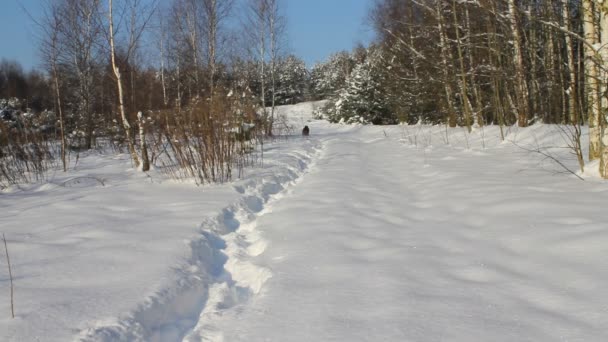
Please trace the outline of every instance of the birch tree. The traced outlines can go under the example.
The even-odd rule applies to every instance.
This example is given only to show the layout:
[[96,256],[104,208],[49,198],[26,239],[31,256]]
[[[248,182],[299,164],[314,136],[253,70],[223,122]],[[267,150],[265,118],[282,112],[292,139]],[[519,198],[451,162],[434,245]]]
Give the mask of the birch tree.
[[599,70],[596,58],[596,52],[594,47],[599,42],[596,30],[596,15],[594,2],[591,0],[583,0],[584,26],[585,42],[585,66],[587,85],[587,103],[589,131],[589,160],[592,161],[600,158],[600,111],[601,105],[599,95]]
[[515,95],[517,100],[518,112],[518,124],[521,128],[527,126],[528,120],[528,112],[529,108],[528,101],[528,90],[525,78],[525,70],[523,58],[523,53],[521,44],[520,27],[518,20],[518,9],[514,0],[508,0],[508,14],[511,26],[510,29],[512,35],[515,63]]
[[167,50],[166,52],[167,44],[167,33],[166,22],[163,16],[164,14],[158,11],[158,31],[157,33],[158,41],[157,41],[159,53],[159,57],[160,77],[163,96],[163,101],[164,107],[168,107],[169,101],[167,91],[166,72],[166,66]]
[[85,148],[90,149],[94,142],[94,126],[93,109],[94,89],[96,80],[94,76],[96,55],[96,47],[99,43],[101,31],[100,31],[98,14],[99,12],[100,0],[68,0],[64,2],[65,9],[64,14],[65,27],[64,25],[65,44],[76,72],[79,85],[78,90],[79,104],[78,109],[84,116]]
[[[176,62],[179,67],[181,77],[178,79],[181,81],[183,77],[187,75],[185,83],[190,99],[200,95],[202,88],[201,81],[202,47],[203,38],[201,38],[203,27],[201,8],[200,4],[198,0],[175,0],[171,9],[172,38],[174,45]],[[182,95],[178,97],[182,100]],[[182,93],[180,88],[180,94]]]
[[436,16],[439,39],[441,58],[441,62],[443,67],[444,87],[446,99],[445,99],[448,112],[448,121],[445,123],[451,127],[456,127],[457,121],[456,113],[453,106],[453,90],[451,84],[451,79],[450,72],[451,68],[450,63],[453,58],[448,42],[442,10],[442,1],[436,1]]
[[125,139],[130,153],[133,164],[138,168],[140,165],[140,161],[135,146],[135,142],[131,134],[131,125],[128,119],[124,103],[124,94],[122,74],[117,63],[115,38],[116,32],[114,26],[114,11],[113,0],[108,0],[108,12],[109,34],[109,41],[111,58],[112,68],[115,78],[118,94],[119,109],[125,136]]
[[[575,59],[575,43],[573,38],[568,34],[564,35],[566,51],[565,57],[568,70],[568,110],[567,112],[570,123],[575,124],[580,124],[579,107],[577,93],[577,81]],[[572,25],[572,10],[567,0],[562,0],[562,15],[565,23],[564,27],[569,31],[574,31]]]
[[62,17],[59,9],[56,3],[48,3],[42,25],[44,32],[42,44],[42,53],[46,61],[47,67],[50,71],[53,86],[55,101],[55,107],[59,117],[61,150],[60,154],[63,170],[66,173],[68,168],[67,159],[67,145],[65,131],[65,122],[63,110],[61,87],[60,86],[60,74],[59,70],[60,56],[60,34],[62,27]]
[[[135,166],[143,171],[148,171],[150,168],[149,159],[145,141],[141,141],[141,161],[138,155],[135,146],[135,140],[131,131],[131,126],[125,106],[125,94],[123,73],[120,69],[117,59],[116,39],[117,31],[115,30],[114,11],[114,5],[113,0],[108,0],[108,20],[109,30],[108,36],[111,58],[112,70],[114,74],[118,93],[118,105],[127,144],[133,162]],[[133,0],[128,3],[128,8],[123,8],[123,11],[128,9],[130,16],[128,37],[125,52],[124,61],[127,62],[131,59],[144,32],[155,10],[156,1],[145,5],[138,0]],[[143,120],[137,120],[140,124],[140,132],[143,132]],[[145,138],[145,134],[140,134],[141,138]],[[124,11],[120,17],[124,17]]]
[[285,19],[280,12],[279,0],[264,0],[268,3],[266,4],[267,12],[267,21],[269,37],[270,51],[271,97],[271,112],[267,135],[272,136],[272,129],[275,119],[276,94],[277,92],[277,66],[279,61],[282,44],[282,39],[284,34],[285,24]]
[[467,72],[465,68],[465,65],[463,49],[463,43],[462,43],[456,5],[458,1],[454,0],[452,2],[452,12],[454,23],[454,28],[460,71],[460,76],[458,82],[463,109],[465,125],[470,133],[472,130],[472,122],[473,110],[468,95]]
[[215,81],[217,74],[218,55],[221,48],[220,44],[224,37],[222,37],[222,26],[224,22],[230,15],[234,1],[232,0],[202,0],[203,14],[203,26],[204,34],[207,44],[207,63],[209,80],[208,81],[210,92],[212,95],[215,90]]
[[255,58],[258,64],[258,81],[260,86],[259,93],[259,99],[263,117],[266,132],[268,132],[268,114],[266,108],[266,66],[268,44],[267,31],[268,4],[266,0],[248,0],[248,12],[244,29],[252,39]]
[[601,92],[602,96],[601,103],[601,109],[599,113],[600,138],[600,161],[599,170],[602,177],[608,180],[608,93],[608,26],[608,3],[604,2],[597,3],[600,7],[600,50],[598,54],[598,59],[600,59],[601,81]]

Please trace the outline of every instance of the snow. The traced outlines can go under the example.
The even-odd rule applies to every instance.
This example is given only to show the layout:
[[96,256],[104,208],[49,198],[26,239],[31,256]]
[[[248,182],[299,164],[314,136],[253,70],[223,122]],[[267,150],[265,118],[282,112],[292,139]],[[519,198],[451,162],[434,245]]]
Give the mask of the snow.
[[278,108],[278,115],[286,115],[297,131],[305,124],[311,128],[310,138],[295,137],[265,145],[264,166],[248,171],[244,178],[229,184],[203,187],[169,181],[153,171],[148,175],[132,170],[127,157],[92,154],[81,158],[78,169],[65,175],[58,173],[47,183],[0,193],[0,231],[6,234],[15,276],[16,319],[9,319],[8,274],[0,259],[0,341],[378,341],[604,341],[608,335],[608,303],[606,257],[608,187],[589,166],[582,182],[539,154],[523,150],[519,145],[549,153],[576,172],[577,160],[564,149],[563,135],[555,126],[539,125],[524,129],[505,128],[506,142],[501,141],[498,127],[477,128],[470,136],[461,128],[446,130],[444,126],[350,126],[310,120],[318,102]]
[[[274,205],[273,214],[260,218],[258,225],[269,244],[266,251],[256,262],[274,273],[261,294],[237,310],[229,311],[217,319],[215,331],[222,331],[225,341],[539,341],[603,341],[608,335],[608,301],[603,284],[607,278],[605,248],[607,240],[605,202],[608,196],[605,184],[579,181],[570,176],[554,176],[537,166],[537,160],[506,144],[487,149],[466,149],[437,145],[416,147],[397,143],[393,137],[399,130],[391,128],[387,139],[382,136],[381,127],[358,127],[338,139],[334,136],[326,141],[323,154],[289,198]],[[549,126],[537,126],[516,134],[522,142],[531,139],[531,135],[551,137]],[[497,133],[494,128],[485,133],[490,136]],[[479,146],[480,141],[472,139],[471,144]],[[313,124],[313,132],[322,128]]]

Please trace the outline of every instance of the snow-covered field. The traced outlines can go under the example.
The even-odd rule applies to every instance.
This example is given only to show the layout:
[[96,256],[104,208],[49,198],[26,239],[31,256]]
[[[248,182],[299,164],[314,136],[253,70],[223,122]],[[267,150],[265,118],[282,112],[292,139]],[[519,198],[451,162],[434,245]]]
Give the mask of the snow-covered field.
[[82,159],[77,170],[66,175],[57,174],[50,183],[0,194],[0,232],[6,233],[15,279],[15,319],[10,319],[8,273],[0,256],[0,341],[554,341],[604,341],[608,339],[608,209],[608,184],[588,172],[583,182],[540,154],[528,152],[518,146],[549,152],[574,171],[577,167],[556,127],[539,125],[505,131],[508,142],[500,142],[498,127],[479,129],[469,136],[462,130],[426,126],[341,126],[310,120],[314,103],[280,108],[300,130],[305,123],[311,127],[311,138],[296,137],[265,145],[264,166],[249,171],[243,179],[224,185],[199,187],[172,182],[155,173],[147,175],[131,170],[127,156],[90,155]]

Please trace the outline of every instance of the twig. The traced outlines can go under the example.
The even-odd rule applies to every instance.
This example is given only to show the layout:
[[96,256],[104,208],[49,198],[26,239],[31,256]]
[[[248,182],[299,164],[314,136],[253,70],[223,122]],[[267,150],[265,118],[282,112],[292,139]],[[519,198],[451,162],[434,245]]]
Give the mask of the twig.
[[564,170],[580,179],[580,180],[585,181],[585,179],[580,176],[575,172],[570,169],[564,164],[562,162],[552,155],[546,152],[543,152],[540,147],[536,149],[530,149],[517,144],[513,141],[512,140],[512,144],[519,148],[520,148],[528,152],[538,153],[539,154],[553,161],[563,168]]
[[13,319],[15,318],[14,311],[14,294],[13,279],[10,261],[9,253],[8,251],[6,239],[4,233],[2,235],[4,243],[5,249],[8,268],[10,283],[10,291],[11,311],[11,315]]

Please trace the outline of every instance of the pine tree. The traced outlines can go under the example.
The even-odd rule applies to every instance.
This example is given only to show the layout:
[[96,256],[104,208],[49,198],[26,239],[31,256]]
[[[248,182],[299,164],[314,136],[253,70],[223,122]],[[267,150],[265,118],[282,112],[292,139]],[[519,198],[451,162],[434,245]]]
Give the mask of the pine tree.
[[278,69],[276,91],[275,95],[276,99],[276,104],[280,105],[293,104],[304,101],[308,80],[308,71],[304,62],[295,56],[292,55],[280,60],[278,64]]
[[340,52],[330,56],[326,62],[319,63],[314,66],[311,71],[311,88],[314,98],[319,100],[324,99],[328,99],[337,96],[342,89],[346,86],[346,82],[355,64],[353,59],[348,52]]
[[361,63],[356,65],[347,81],[346,86],[340,93],[339,97],[335,104],[335,109],[330,115],[330,120],[335,122],[342,121],[349,123],[396,124],[397,122],[395,115],[389,110],[386,95],[382,85],[382,78],[384,74],[379,67],[380,56],[378,51],[368,52],[367,58]]

